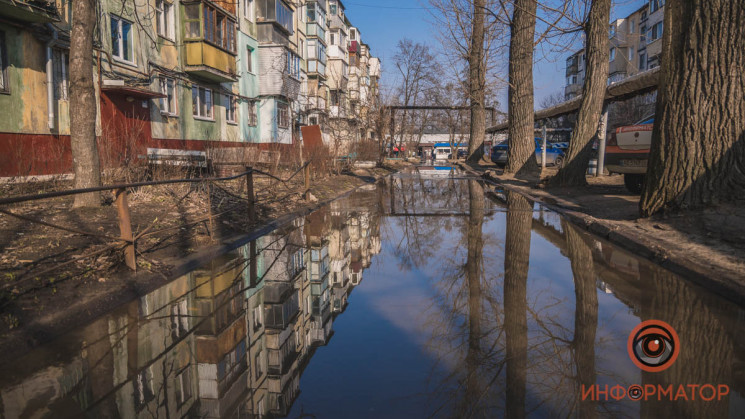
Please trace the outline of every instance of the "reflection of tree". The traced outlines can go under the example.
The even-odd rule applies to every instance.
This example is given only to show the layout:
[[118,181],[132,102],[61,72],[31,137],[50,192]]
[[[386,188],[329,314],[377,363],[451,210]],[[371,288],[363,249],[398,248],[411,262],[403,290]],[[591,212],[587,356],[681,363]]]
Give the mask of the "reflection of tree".
[[583,401],[580,395],[582,386],[588,388],[595,384],[595,340],[598,321],[598,300],[595,285],[595,276],[591,249],[575,229],[564,223],[564,228],[567,244],[567,249],[571,264],[575,287],[575,311],[574,338],[572,343],[576,372],[576,379],[577,389],[574,395],[578,398],[580,418],[591,418],[596,416],[596,403],[589,398]]
[[481,344],[482,332],[481,328],[482,306],[481,280],[482,272],[482,253],[483,249],[482,226],[484,215],[484,192],[482,186],[475,180],[468,180],[469,194],[469,221],[467,229],[467,242],[468,254],[466,264],[466,274],[468,294],[468,347],[466,359],[467,372],[465,406],[461,411],[471,411],[477,405],[482,391],[479,376],[482,355]]
[[[673,398],[679,384],[727,384],[732,386],[733,354],[733,343],[725,327],[727,320],[738,316],[732,308],[733,304],[726,303],[708,293],[701,292],[698,288],[667,271],[655,266],[651,274],[649,291],[651,298],[641,306],[641,320],[657,319],[667,322],[677,331],[681,345],[679,356],[673,365],[665,371],[656,373],[642,372],[642,383],[665,387],[673,383]],[[664,396],[660,402],[656,396],[641,402],[641,417],[657,417],[661,411],[671,417],[727,417],[729,413],[729,395],[720,400],[702,401],[697,390],[695,400],[686,401],[681,398],[676,401],[671,401]],[[712,392],[707,389],[704,394],[708,398]],[[686,389],[690,398],[691,388]],[[737,330],[736,326],[730,330]]]
[[529,262],[532,216],[532,204],[522,195],[509,191],[507,195],[508,212],[506,216],[506,234],[504,270],[504,325],[506,340],[506,417],[525,417],[525,412],[528,338],[527,333],[527,278]]

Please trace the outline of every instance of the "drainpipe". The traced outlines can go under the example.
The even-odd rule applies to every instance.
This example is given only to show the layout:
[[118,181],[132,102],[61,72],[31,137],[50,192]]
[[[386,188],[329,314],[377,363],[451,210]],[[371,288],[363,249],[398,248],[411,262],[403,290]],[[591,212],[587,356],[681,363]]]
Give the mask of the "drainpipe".
[[45,26],[52,31],[52,39],[49,40],[46,45],[46,62],[47,84],[47,96],[48,118],[48,129],[53,130],[55,125],[54,121],[55,117],[54,103],[53,78],[53,52],[52,47],[56,42],[58,38],[58,32],[52,24],[48,23]]

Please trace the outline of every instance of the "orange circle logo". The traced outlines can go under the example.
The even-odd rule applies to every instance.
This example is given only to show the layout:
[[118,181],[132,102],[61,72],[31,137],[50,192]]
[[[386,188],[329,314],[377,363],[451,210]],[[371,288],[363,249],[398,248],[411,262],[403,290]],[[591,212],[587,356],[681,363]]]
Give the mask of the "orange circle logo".
[[678,356],[680,348],[680,344],[678,336],[676,332],[670,325],[665,322],[657,320],[647,320],[636,326],[629,336],[627,346],[629,356],[636,366],[645,371],[652,372],[659,372],[668,368],[674,363]]

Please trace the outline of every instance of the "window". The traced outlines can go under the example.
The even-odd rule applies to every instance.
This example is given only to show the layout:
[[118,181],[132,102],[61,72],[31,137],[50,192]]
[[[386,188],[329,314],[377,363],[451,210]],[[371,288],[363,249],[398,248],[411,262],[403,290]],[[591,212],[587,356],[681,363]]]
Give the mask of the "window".
[[662,36],[663,28],[663,22],[659,22],[655,24],[647,31],[647,36],[650,41],[653,41],[658,39]]
[[193,116],[198,118],[207,119],[213,119],[213,109],[212,89],[196,86],[192,86],[192,94]]
[[156,29],[159,36],[170,39],[174,39],[173,5],[163,0],[156,0],[155,6],[156,16]]
[[309,125],[318,125],[318,117],[316,116],[313,116],[309,117]]
[[660,9],[664,4],[664,0],[650,0],[649,3],[650,13],[653,13]]
[[132,23],[121,18],[112,15],[110,20],[111,28],[112,56],[117,59],[131,63],[134,63],[133,48],[133,38]]
[[331,106],[340,106],[341,99],[339,90],[332,90],[330,94],[330,98]]
[[305,44],[303,40],[301,39],[297,42],[299,42],[299,46],[298,50],[300,53],[300,57],[302,60],[305,56]]
[[629,33],[633,34],[635,30],[636,22],[635,24],[635,19],[631,19],[630,22],[629,29]]
[[201,39],[202,36],[201,31],[201,24],[200,15],[201,3],[193,3],[183,5],[184,17],[183,21],[185,38],[190,39]]
[[286,59],[287,61],[286,73],[291,76],[299,80],[301,75],[300,72],[300,57],[288,50],[286,53],[287,57]]
[[278,127],[283,128],[289,128],[290,123],[290,119],[289,110],[288,104],[281,102],[277,102],[277,123]]
[[643,25],[640,25],[640,42],[642,42],[642,43],[646,41],[646,36],[647,28],[645,24],[641,24]]
[[294,33],[293,11],[286,6],[281,0],[276,0],[276,21],[286,29],[290,34]]
[[253,74],[254,73],[253,62],[253,50],[251,47],[247,47],[246,60],[246,71]]
[[253,309],[253,325],[254,331],[258,329],[262,326],[262,313],[261,306],[259,305]]
[[628,59],[630,62],[633,61],[634,55],[635,50],[633,46],[630,46],[628,50]]
[[149,367],[139,371],[134,382],[136,406],[137,411],[142,410],[149,402],[155,398],[155,395],[153,391],[153,376]]
[[613,38],[616,34],[616,29],[615,25],[610,25],[609,32],[609,37]]
[[647,19],[647,17],[648,15],[646,10],[643,10],[641,16],[641,22],[645,22]]
[[338,11],[338,5],[334,2],[329,5],[329,14],[332,15],[336,15]]
[[7,51],[5,41],[5,33],[0,30],[0,92],[7,93],[9,92],[9,84],[7,68]]
[[355,29],[351,29],[350,32],[350,40],[354,40],[353,41],[357,39],[356,36],[357,33]]
[[614,48],[610,48],[610,61],[613,61],[615,59],[615,55],[616,49]]
[[248,104],[248,108],[247,121],[249,126],[257,126],[257,102],[255,101],[249,101]]
[[255,22],[254,9],[254,4],[253,0],[243,0],[243,14],[244,18],[245,18],[251,22]]
[[310,23],[315,23],[316,19],[316,4],[314,3],[309,3],[307,6],[307,22]]
[[178,114],[177,101],[176,83],[174,79],[166,77],[160,77],[160,90],[163,95],[167,96],[160,99],[160,108],[161,114],[172,116],[176,116]]
[[263,374],[262,354],[262,350],[259,350],[255,356],[255,379],[258,380]]
[[330,45],[336,45],[335,42],[335,33],[330,33],[329,42]]
[[229,123],[235,124],[237,122],[236,115],[236,109],[237,101],[236,96],[232,95],[225,95],[225,99],[226,121]]
[[646,55],[644,52],[640,52],[639,55],[639,70],[646,70]]
[[230,19],[220,11],[213,7],[206,4],[204,6],[204,39],[214,45],[222,49],[232,52],[236,52],[236,35],[235,22]]
[[177,375],[175,385],[176,383],[176,396],[178,401],[178,405],[182,405],[192,397],[191,379],[188,367]]
[[68,100],[68,93],[69,79],[68,75],[69,61],[69,56],[67,52],[59,49],[54,49],[53,54],[53,71],[54,93],[55,100]]

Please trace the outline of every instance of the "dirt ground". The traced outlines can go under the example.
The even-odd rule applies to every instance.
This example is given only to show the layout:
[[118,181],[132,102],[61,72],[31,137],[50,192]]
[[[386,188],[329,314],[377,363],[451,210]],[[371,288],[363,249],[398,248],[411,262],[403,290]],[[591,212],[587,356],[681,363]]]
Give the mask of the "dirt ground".
[[[136,246],[137,273],[125,267],[121,241],[112,239],[120,236],[116,207],[110,203],[99,208],[72,209],[72,196],[0,207],[0,209],[27,217],[23,219],[0,213],[0,348],[14,342],[31,346],[111,305],[135,298],[146,288],[179,274],[174,268],[210,249],[218,253],[220,245],[237,237],[271,227],[278,218],[310,209],[360,186],[371,183],[408,163],[392,162],[385,168],[362,169],[312,180],[310,201],[303,198],[304,181],[301,174],[286,183],[259,176],[255,177],[256,221],[249,221],[244,178],[226,182],[163,185],[136,189],[128,195]],[[2,185],[0,196],[13,196],[20,192],[11,185]],[[11,332],[33,324],[22,336],[6,336]],[[288,179],[291,171],[275,173],[281,179]],[[36,221],[66,227],[68,231],[40,224]]]
[[[547,188],[535,181],[530,182],[503,175],[502,170],[493,165],[467,167],[509,188],[515,189],[565,213],[571,220],[593,232],[654,261],[679,274],[737,300],[745,300],[745,202],[722,205],[712,208],[659,215],[648,218],[640,218],[638,210],[639,196],[626,191],[621,175],[595,177],[588,176],[588,186],[580,188]],[[544,179],[555,174],[557,169],[547,168],[540,178]]]

